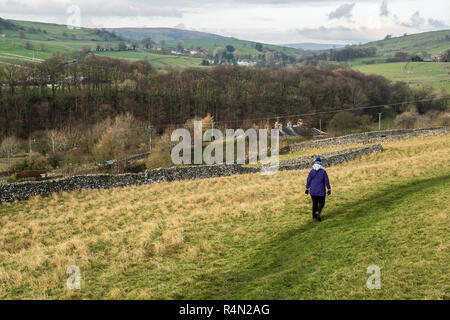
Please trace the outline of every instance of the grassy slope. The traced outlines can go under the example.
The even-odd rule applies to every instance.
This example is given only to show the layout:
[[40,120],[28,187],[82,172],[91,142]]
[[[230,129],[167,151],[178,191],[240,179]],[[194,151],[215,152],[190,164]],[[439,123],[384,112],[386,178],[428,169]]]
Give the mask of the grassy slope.
[[[234,39],[195,39],[193,40],[183,40],[183,45],[187,48],[191,46],[195,48],[200,47],[209,50],[212,54],[215,48],[220,47],[225,47],[228,45],[234,46],[236,50],[233,54],[238,55],[248,55],[257,56],[263,54],[254,48],[256,43],[251,41],[240,40]],[[303,54],[303,50],[273,45],[267,44],[263,44],[263,47],[275,50],[278,50],[290,55],[298,56]],[[175,47],[179,41],[166,41],[167,45]]]
[[[107,41],[95,34],[89,29],[84,28],[69,30],[66,26],[53,24],[24,21],[11,21],[15,24],[25,28],[25,39],[19,39],[19,30],[5,30],[0,32],[6,34],[8,38],[0,38],[0,62],[13,63],[17,63],[17,57],[19,60],[38,59],[45,59],[51,56],[53,52],[65,52],[74,53],[81,50],[83,46],[89,45],[94,50],[98,43],[104,48],[108,43],[112,46],[117,45],[118,41]],[[126,52],[105,52],[99,54],[125,59],[149,59],[149,61],[154,62],[156,68],[183,68],[200,66],[202,59],[195,58],[187,56],[163,55],[141,51],[128,51]],[[236,49],[236,54],[249,54],[256,56],[261,53],[254,49],[255,42],[231,39],[200,39],[198,40],[184,40],[184,46],[202,47],[213,52],[216,47],[223,47],[229,44],[233,45]],[[264,44],[264,46],[273,49],[281,50],[287,54],[296,55],[301,55],[303,51],[291,48],[287,48],[271,45]],[[179,41],[166,41],[166,47],[176,47]],[[31,27],[47,31],[47,33],[41,32],[32,33],[27,30]],[[25,42],[30,41],[33,46],[32,50],[25,49]],[[47,47],[46,51],[41,50],[41,43]],[[11,55],[15,55],[14,59]]]
[[450,48],[450,41],[445,39],[446,35],[450,35],[450,30],[441,30],[443,31],[438,31],[415,34],[409,35],[405,37],[397,37],[387,40],[383,40],[367,43],[364,47],[377,47],[377,54],[381,56],[394,56],[397,51],[405,52],[411,54],[417,54],[422,55],[425,51],[432,55],[439,55]]
[[[82,47],[87,45],[93,48],[98,44],[104,45],[108,43],[114,46],[119,41],[106,41],[102,38],[98,36],[88,29],[83,28],[70,30],[66,26],[62,25],[35,22],[21,21],[11,21],[16,25],[24,27],[25,39],[20,39],[19,34],[19,30],[4,30],[1,32],[6,34],[8,38],[0,38],[0,57],[6,60],[8,55],[15,55],[24,60],[28,58],[45,59],[51,56],[53,52],[64,52],[73,53],[81,50]],[[33,46],[32,50],[25,49],[25,44],[28,40]],[[27,29],[31,27],[42,29],[41,31],[31,32]],[[41,44],[43,44],[48,48],[45,51],[41,50]],[[44,29],[47,33],[43,33]]]
[[423,87],[430,87],[438,92],[444,88],[450,91],[450,63],[439,63],[417,62],[412,62],[408,63],[404,62],[394,63],[377,64],[361,66],[355,66],[354,69],[370,74],[378,74],[388,78],[394,81],[404,81],[414,86]]
[[[108,44],[114,47],[119,41],[107,41],[85,28],[69,30],[66,26],[61,25],[22,21],[14,21],[15,24],[26,28],[25,32],[25,39],[19,39],[19,30],[15,31],[7,30],[3,31],[9,38],[0,38],[0,62],[16,64],[21,61],[26,61],[30,62],[34,58],[36,62],[51,56],[53,52],[66,52],[75,54],[87,45],[94,49],[99,44],[104,47]],[[201,59],[184,56],[162,55],[140,51],[127,51],[125,52],[102,52],[101,55],[133,60],[147,59],[154,64],[155,67],[160,69],[169,67],[174,68],[183,68],[200,66],[202,60]],[[26,30],[30,27],[47,31],[47,33],[40,32],[32,33]],[[34,49],[31,50],[25,49],[25,42],[30,41]],[[41,50],[41,43],[47,47],[46,51]]]
[[[450,154],[450,135],[384,143],[386,151],[328,169],[334,192],[327,202],[322,224],[310,219],[310,200],[302,193],[307,170],[279,173],[274,176],[248,175],[109,190],[79,192],[0,205],[0,298],[239,298],[294,299],[327,298],[390,299],[395,298],[450,299],[448,224],[449,220]],[[68,291],[65,287],[67,266],[77,264],[82,272],[82,287],[80,291]],[[373,264],[380,266],[382,273],[382,290],[368,291],[365,285],[367,267]]]
[[117,58],[131,60],[147,60],[156,68],[162,69],[163,68],[179,68],[200,67],[201,65],[202,59],[181,55],[164,55],[146,52],[142,50],[138,50],[134,52],[108,52],[98,53],[100,55]]

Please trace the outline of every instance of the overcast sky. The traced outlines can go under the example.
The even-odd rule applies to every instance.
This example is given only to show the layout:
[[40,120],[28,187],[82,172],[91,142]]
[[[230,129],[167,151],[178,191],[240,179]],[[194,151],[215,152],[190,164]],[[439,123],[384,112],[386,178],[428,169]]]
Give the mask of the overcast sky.
[[377,40],[388,34],[400,35],[404,33],[413,33],[450,28],[450,0],[368,0],[358,1],[298,0],[223,0],[219,1],[205,0],[0,0],[0,17],[14,19],[59,23],[66,24],[69,20],[68,8],[73,5],[79,6],[81,14],[81,25],[87,27],[173,27],[215,33],[236,38],[277,44],[284,43],[310,42],[331,43],[356,43]]

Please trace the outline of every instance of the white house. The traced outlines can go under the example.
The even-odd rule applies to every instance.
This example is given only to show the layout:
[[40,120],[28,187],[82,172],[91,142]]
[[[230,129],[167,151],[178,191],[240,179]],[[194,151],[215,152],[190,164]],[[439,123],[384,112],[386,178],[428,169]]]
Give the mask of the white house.
[[257,65],[257,62],[248,60],[238,60],[237,63],[237,65],[242,66],[252,67]]

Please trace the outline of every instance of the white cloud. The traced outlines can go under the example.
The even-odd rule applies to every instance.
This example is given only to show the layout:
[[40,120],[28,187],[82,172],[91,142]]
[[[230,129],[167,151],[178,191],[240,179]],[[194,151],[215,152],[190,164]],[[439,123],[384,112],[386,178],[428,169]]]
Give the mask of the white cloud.
[[82,26],[93,27],[139,27],[143,26],[156,27],[167,27],[174,26],[211,32],[243,39],[274,43],[284,43],[308,41],[346,43],[380,39],[389,34],[413,33],[434,29],[445,28],[450,8],[448,0],[369,0],[355,1],[351,0],[174,0],[0,0],[0,16],[4,18],[60,23],[67,23],[67,7],[73,4],[80,6]]
[[329,14],[329,20],[334,19],[347,18],[351,18],[352,16],[352,11],[355,5],[354,3],[352,4],[344,4],[340,6]]
[[380,8],[380,16],[389,16],[389,12],[387,0],[383,0],[383,1]]
[[421,17],[420,12],[418,11],[416,11],[411,17],[409,22],[400,23],[402,24],[400,25],[410,28],[418,28],[422,26],[425,22],[425,19]]
[[66,11],[69,6],[74,5],[80,7],[82,16],[93,17],[115,16],[120,17],[126,16],[130,17],[135,16],[145,16],[152,17],[156,16],[165,17],[182,17],[182,12],[175,7],[160,5],[159,1],[123,0],[111,0],[107,1],[101,0],[79,0],[75,1],[67,0],[0,0],[0,12],[5,13],[37,15],[48,16],[63,16],[67,15]]
[[428,24],[433,27],[438,28],[446,28],[448,27],[446,23],[443,21],[430,18],[429,20],[428,18]]
[[318,39],[340,41],[340,42],[345,41],[353,43],[362,42],[367,42],[374,39],[370,35],[370,30],[364,27],[359,28],[355,27],[348,27],[340,25],[341,26],[329,27],[322,26],[318,28],[309,28],[297,29],[298,34],[302,36],[313,40]]

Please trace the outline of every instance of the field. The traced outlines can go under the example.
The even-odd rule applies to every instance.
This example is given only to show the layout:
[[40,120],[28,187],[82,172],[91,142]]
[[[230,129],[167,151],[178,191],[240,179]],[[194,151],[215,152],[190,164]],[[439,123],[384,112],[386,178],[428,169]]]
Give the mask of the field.
[[424,55],[427,53],[430,55],[439,55],[441,54],[450,48],[450,39],[445,37],[450,35],[450,30],[442,30],[440,31],[428,32],[398,37],[395,37],[391,39],[372,42],[364,45],[364,47],[377,47],[377,55],[386,57],[389,56],[394,56],[396,52],[405,52],[414,55]]
[[[113,47],[120,42],[116,40],[106,40],[100,37],[88,29],[68,29],[66,26],[33,22],[18,21],[14,21],[15,24],[26,28],[32,27],[42,31],[30,32],[26,29],[24,39],[19,38],[19,30],[5,30],[6,38],[0,38],[0,63],[15,64],[19,64],[24,61],[38,63],[45,59],[49,58],[54,52],[65,52],[70,54],[69,59],[73,58],[81,51],[83,47],[88,46],[93,50],[99,45],[105,47],[108,45]],[[202,59],[185,56],[179,56],[150,53],[140,50],[141,51],[101,52],[101,55],[131,60],[147,59],[158,69],[196,67],[200,66]],[[27,50],[25,45],[28,41],[32,47]]]
[[[231,299],[450,299],[449,240],[448,236],[450,171],[450,135],[384,143],[385,151],[328,169],[334,193],[327,199],[323,222],[319,223],[311,219],[309,198],[303,193],[307,170],[283,172],[273,176],[247,175],[108,190],[84,191],[0,205],[0,298],[85,299]],[[81,270],[81,289],[71,291],[66,288],[66,268],[76,264]],[[371,264],[381,267],[381,290],[367,290],[367,269]]]
[[433,88],[434,91],[439,92],[443,89],[450,91],[450,63],[418,62],[402,62],[398,63],[391,63],[377,64],[360,66],[356,66],[353,68],[364,73],[381,75],[394,81],[403,81],[415,87],[428,87]]
[[180,55],[167,55],[150,53],[143,51],[139,50],[134,52],[109,52],[99,53],[99,55],[130,60],[148,60],[154,67],[158,69],[173,68],[179,68],[200,67],[203,59]]
[[[192,40],[183,40],[183,45],[187,48],[191,46],[194,48],[200,47],[208,50],[213,54],[214,49],[218,47],[225,47],[228,45],[232,45],[237,50],[232,54],[241,55],[246,55],[257,56],[263,54],[254,48],[256,43],[251,41],[240,40],[234,39],[194,39]],[[263,47],[276,50],[279,50],[287,54],[297,56],[302,54],[304,52],[302,50],[291,48],[267,44],[263,44]],[[176,47],[179,41],[166,41],[166,44],[173,47]]]
[[[201,65],[202,59],[186,56],[160,54],[153,52],[147,52],[143,50],[131,51],[121,51],[95,52],[95,47],[99,45],[104,48],[109,46],[114,47],[120,42],[117,38],[111,38],[111,34],[102,35],[96,33],[91,29],[84,28],[76,29],[69,29],[65,26],[61,25],[24,21],[11,21],[17,26],[24,28],[22,39],[20,35],[21,30],[11,30],[5,29],[2,33],[6,34],[7,38],[0,38],[0,63],[19,64],[24,61],[38,63],[44,59],[48,58],[55,52],[65,52],[71,54],[69,60],[76,57],[83,47],[89,46],[96,54],[130,60],[148,59],[157,69],[163,70],[171,68],[182,68],[197,67]],[[216,47],[224,47],[229,44],[235,47],[235,54],[257,56],[261,54],[254,48],[255,42],[231,39],[210,39],[184,40],[183,44],[185,48],[191,47],[195,48],[199,47],[209,50],[212,54]],[[281,51],[285,53],[297,56],[301,55],[303,51],[291,48],[287,48],[273,45],[263,44],[264,47]],[[176,48],[179,41],[166,41],[165,48]],[[132,39],[123,39],[126,43],[131,44]],[[27,42],[31,45],[27,50]]]

